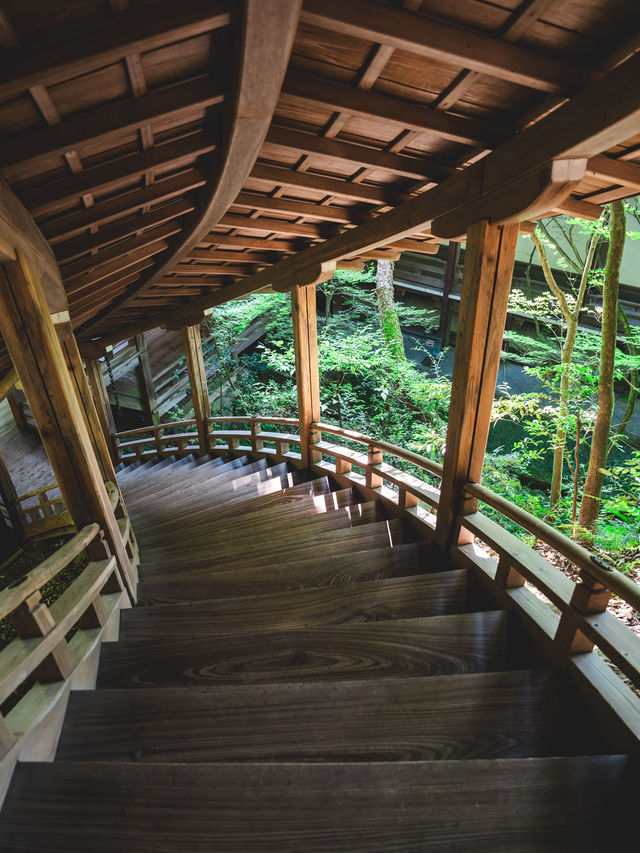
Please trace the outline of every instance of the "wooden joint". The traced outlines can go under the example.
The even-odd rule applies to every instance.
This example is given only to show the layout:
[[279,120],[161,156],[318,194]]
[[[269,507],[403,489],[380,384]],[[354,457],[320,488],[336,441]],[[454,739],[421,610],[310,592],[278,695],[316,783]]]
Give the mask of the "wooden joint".
[[349,474],[352,469],[352,464],[346,460],[336,457],[335,462],[335,469],[337,474]]
[[606,588],[594,590],[584,583],[580,583],[575,586],[571,599],[571,606],[577,611],[583,614],[600,613],[606,610],[612,593]]
[[252,422],[250,425],[251,437],[251,441],[252,449],[257,452],[263,450],[264,446],[264,440],[256,437],[262,430],[262,426],[260,423]]
[[101,628],[105,623],[107,619],[107,615],[101,595],[99,593],[89,605],[78,621],[78,626],[83,629],[92,629]]
[[418,505],[419,504],[419,500],[418,496],[409,491],[405,488],[400,488],[398,495],[398,505],[400,509],[409,509]]
[[571,655],[591,652],[594,647],[594,643],[579,629],[575,615],[570,611],[566,611],[563,615],[558,625],[554,639],[554,645],[559,649],[562,654]]
[[286,455],[289,451],[289,442],[283,441],[276,441],[276,452],[281,456]]
[[502,588],[508,589],[522,587],[525,583],[525,579],[511,564],[511,559],[510,555],[504,553],[500,555],[495,580]]

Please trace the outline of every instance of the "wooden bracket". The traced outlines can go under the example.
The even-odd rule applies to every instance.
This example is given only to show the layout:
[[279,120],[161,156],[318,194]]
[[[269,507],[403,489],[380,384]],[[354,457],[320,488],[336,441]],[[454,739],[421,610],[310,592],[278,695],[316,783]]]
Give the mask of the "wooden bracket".
[[443,238],[454,239],[463,236],[471,225],[481,220],[485,220],[494,225],[531,219],[549,212],[561,204],[584,176],[587,168],[587,159],[582,158],[553,160],[494,189],[485,189],[483,176],[480,192],[474,201],[436,219],[431,223],[431,234]]

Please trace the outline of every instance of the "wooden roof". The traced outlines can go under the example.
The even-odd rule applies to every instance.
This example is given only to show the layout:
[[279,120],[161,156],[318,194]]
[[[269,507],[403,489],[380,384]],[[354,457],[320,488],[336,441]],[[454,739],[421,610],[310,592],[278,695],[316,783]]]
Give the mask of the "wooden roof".
[[[337,261],[349,263],[372,257],[396,257],[402,249],[431,252],[440,238],[464,234],[464,223],[432,224],[451,209],[441,205],[428,215],[429,190],[452,186],[458,210],[499,187],[502,176],[517,189],[518,165],[532,170],[535,158],[588,157],[585,169],[565,175],[565,194],[549,196],[549,209],[534,209],[534,216],[563,212],[596,218],[604,201],[640,192],[640,106],[628,58],[640,48],[640,8],[635,0],[304,0],[298,17],[297,1],[129,0],[7,0],[0,4],[0,173],[37,222],[60,264],[73,324],[80,341],[110,343],[161,323],[194,319],[204,307],[263,286],[288,287],[296,280],[320,278]],[[8,355],[0,353],[0,375],[7,371]],[[480,190],[475,177],[486,160]],[[576,138],[559,141],[568,127]],[[460,173],[471,176],[463,191]]]

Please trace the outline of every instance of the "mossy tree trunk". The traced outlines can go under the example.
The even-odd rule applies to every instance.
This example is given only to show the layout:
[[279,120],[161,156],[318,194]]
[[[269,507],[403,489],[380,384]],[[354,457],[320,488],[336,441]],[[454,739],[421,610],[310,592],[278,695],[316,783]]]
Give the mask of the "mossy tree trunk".
[[395,302],[393,281],[394,265],[393,261],[378,260],[376,275],[376,294],[378,303],[381,332],[385,345],[396,360],[404,360],[405,356],[403,337]]
[[578,526],[584,530],[592,530],[599,515],[601,494],[605,474],[604,469],[608,452],[610,430],[615,399],[614,395],[613,380],[616,347],[619,282],[620,269],[625,240],[625,215],[623,201],[611,202],[610,240],[607,255],[603,287],[602,333],[598,388],[598,409],[591,444],[588,468],[578,518]]

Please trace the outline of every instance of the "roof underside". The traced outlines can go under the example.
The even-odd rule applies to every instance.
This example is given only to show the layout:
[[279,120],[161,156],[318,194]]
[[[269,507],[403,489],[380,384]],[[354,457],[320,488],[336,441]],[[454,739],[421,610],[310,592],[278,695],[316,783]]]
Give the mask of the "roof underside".
[[[471,165],[612,69],[640,48],[640,8],[635,0],[378,0],[304,0],[297,27],[276,22],[270,30],[263,17],[271,2],[83,0],[7,0],[0,5],[0,42],[4,47],[0,88],[0,173],[40,226],[60,264],[73,324],[80,340],[114,341],[188,313],[190,303],[199,307],[237,294],[239,281],[276,262],[376,217]],[[565,203],[547,213],[567,212],[596,219],[604,202],[640,192],[640,133],[595,158]],[[397,258],[399,250],[433,251],[436,240],[428,229],[353,256],[346,263],[372,257]],[[251,110],[262,117],[235,140],[232,127],[246,109],[246,95],[264,83],[276,87],[272,109],[267,92]],[[0,376],[10,366],[5,349],[0,354]],[[267,36],[246,35],[253,14],[253,26]],[[264,62],[265,40],[273,62]]]

